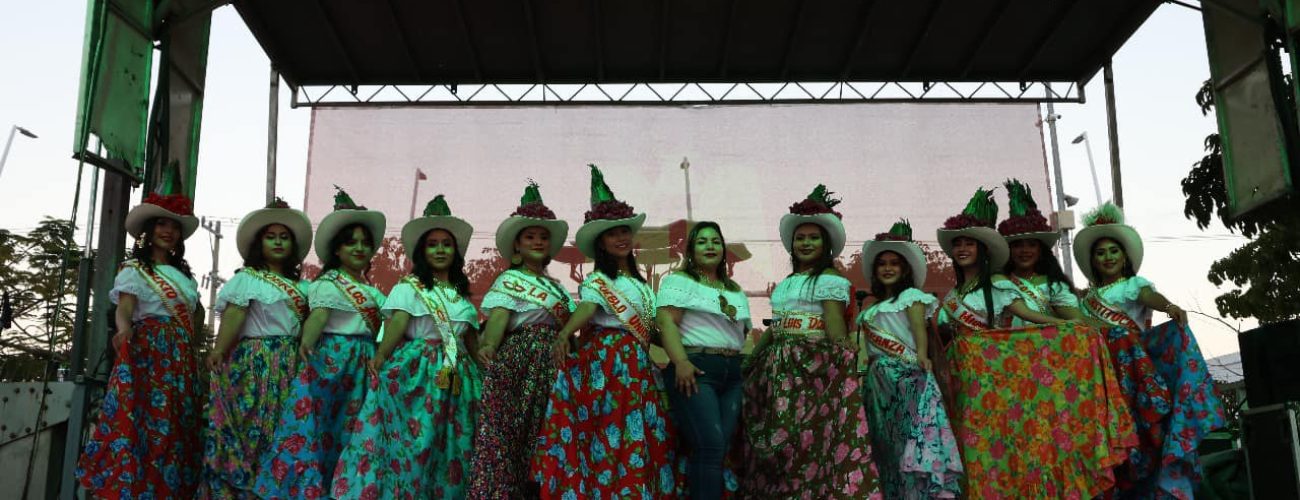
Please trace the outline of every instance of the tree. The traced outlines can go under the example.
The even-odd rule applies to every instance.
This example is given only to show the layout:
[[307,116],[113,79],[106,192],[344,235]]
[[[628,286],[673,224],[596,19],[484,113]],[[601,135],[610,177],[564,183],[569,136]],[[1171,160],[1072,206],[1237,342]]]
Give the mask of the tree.
[[[1236,318],[1254,317],[1264,323],[1300,318],[1300,198],[1295,194],[1235,218],[1228,213],[1228,197],[1224,175],[1221,137],[1216,133],[1206,137],[1204,144],[1206,155],[1193,166],[1187,177],[1182,180],[1182,190],[1186,198],[1184,216],[1195,221],[1200,229],[1208,227],[1216,214],[1221,224],[1230,231],[1238,232],[1253,240],[1213,263],[1207,277],[1217,287],[1229,282],[1239,288],[1217,296],[1215,302],[1219,313]],[[1207,81],[1197,94],[1196,99],[1204,115],[1208,114],[1214,106],[1211,82]],[[1295,110],[1291,92],[1286,92],[1289,113]]]
[[[78,245],[74,242],[72,223],[67,220],[45,217],[32,232],[22,235],[0,229],[0,289],[9,294],[13,323],[0,337],[0,354],[10,355],[16,351],[48,359],[64,359],[70,341],[74,314],[78,267],[81,256]],[[50,333],[53,333],[53,350],[50,349]]]

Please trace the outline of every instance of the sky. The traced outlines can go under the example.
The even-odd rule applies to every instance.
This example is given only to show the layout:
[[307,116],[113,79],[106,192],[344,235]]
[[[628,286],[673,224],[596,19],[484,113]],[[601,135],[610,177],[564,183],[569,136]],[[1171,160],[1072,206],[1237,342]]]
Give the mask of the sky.
[[[1200,14],[1184,7],[1165,3],[1117,53],[1114,60],[1125,205],[1129,221],[1145,238],[1146,258],[1141,272],[1176,304],[1217,317],[1212,298],[1225,291],[1210,284],[1205,277],[1211,263],[1246,242],[1216,224],[1203,231],[1182,215],[1183,199],[1179,183],[1202,153],[1203,139],[1215,129],[1214,116],[1202,116],[1193,96],[1209,74]],[[15,123],[39,135],[39,139],[16,137],[0,180],[0,227],[22,233],[34,228],[43,216],[70,217],[76,193],[78,163],[70,159],[79,80],[85,3],[67,0],[44,2],[0,0],[0,68],[5,68],[6,78],[0,78],[0,135]],[[224,222],[219,274],[228,278],[240,263],[231,243],[238,216],[263,204],[266,159],[269,62],[232,7],[226,6],[214,12],[201,142],[196,213]],[[1078,214],[1096,205],[1085,147],[1069,143],[1079,133],[1088,132],[1104,198],[1109,197],[1110,171],[1103,83],[1099,73],[1087,86],[1088,103],[1056,105],[1065,191],[1079,198]],[[288,87],[281,85],[279,119],[277,193],[294,206],[302,206],[311,119],[309,108],[291,109]],[[1226,318],[1227,325],[1194,314],[1192,324],[1207,358],[1238,351],[1234,329],[1248,330],[1255,322]],[[210,240],[202,230],[188,242],[190,264],[201,272],[211,269]],[[84,229],[89,212],[90,168],[85,169],[77,218]]]

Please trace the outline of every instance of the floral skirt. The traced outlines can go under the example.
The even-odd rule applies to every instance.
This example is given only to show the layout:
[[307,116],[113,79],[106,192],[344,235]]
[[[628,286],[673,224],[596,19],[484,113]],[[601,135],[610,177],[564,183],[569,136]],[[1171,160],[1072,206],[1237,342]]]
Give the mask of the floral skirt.
[[533,480],[528,473],[545,417],[551,389],[556,379],[556,371],[551,356],[551,346],[557,332],[554,326],[538,323],[508,333],[501,345],[495,360],[485,368],[482,405],[473,455],[473,470],[468,497],[472,499],[494,499],[519,498],[525,494],[527,483]]
[[470,359],[463,344],[455,366],[449,363],[439,337],[404,341],[381,369],[378,378],[370,378],[368,395],[358,417],[350,420],[347,429],[350,437],[339,459],[331,495],[337,499],[383,498],[421,499],[430,498],[463,498],[470,473],[473,435],[482,391],[481,378],[477,365]]
[[1115,481],[1111,470],[1126,458],[1125,451],[1135,444],[1132,421],[1124,410],[1122,393],[1106,362],[1106,349],[1099,335],[1086,326],[1067,323],[1059,326],[1034,326],[963,333],[951,344],[948,355],[952,363],[956,404],[953,413],[954,430],[960,445],[966,473],[963,489],[967,498],[1091,498],[1107,490]]
[[349,437],[345,424],[358,415],[366,396],[365,365],[374,354],[374,340],[369,336],[325,334],[320,340],[314,357],[301,365],[290,395],[282,408],[271,451],[262,457],[254,487],[255,494],[263,498],[323,498],[328,494],[338,457]]
[[207,433],[204,452],[205,496],[211,498],[244,498],[252,495],[252,483],[260,465],[260,458],[270,452],[281,411],[292,390],[297,370],[298,338],[291,335],[256,338],[245,338],[239,341],[229,355],[225,369],[211,374]]
[[657,369],[650,358],[648,350],[627,331],[610,328],[599,328],[583,334],[584,342],[556,374],[539,442],[538,452],[533,459],[532,472],[540,484],[542,498],[623,499],[652,499],[673,498],[681,491],[683,479],[675,470],[677,460],[666,409],[662,404],[663,395]]
[[776,335],[767,346],[751,355],[745,376],[742,420],[748,445],[741,488],[743,496],[755,498],[879,498],[880,494],[865,408],[855,373],[856,361],[852,351],[826,338]]
[[112,370],[98,417],[77,467],[76,473],[89,498],[194,498],[200,481],[202,448],[201,443],[202,427],[196,356],[190,333],[176,320],[166,317],[151,317],[133,325],[133,333],[125,350],[121,352]]
[[873,356],[865,381],[863,394],[866,402],[881,486],[887,498],[956,498],[960,492],[959,482],[963,472],[960,454],[934,375],[914,363],[890,356]]
[[[1201,440],[1212,430],[1225,425],[1224,407],[1213,392],[1213,381],[1191,330],[1174,322],[1167,322],[1141,332],[1141,345],[1152,364],[1161,386],[1168,389],[1160,394],[1167,398],[1160,408],[1169,416],[1149,422],[1139,411],[1139,427],[1155,438],[1142,440],[1140,447],[1130,455],[1129,476],[1118,488],[1119,496],[1127,498],[1154,498],[1158,497],[1191,498],[1201,474],[1197,449]],[[1131,395],[1140,409],[1151,396],[1138,392]],[[1127,330],[1115,329],[1111,333],[1116,336]],[[1118,365],[1122,373],[1125,367],[1122,362]]]

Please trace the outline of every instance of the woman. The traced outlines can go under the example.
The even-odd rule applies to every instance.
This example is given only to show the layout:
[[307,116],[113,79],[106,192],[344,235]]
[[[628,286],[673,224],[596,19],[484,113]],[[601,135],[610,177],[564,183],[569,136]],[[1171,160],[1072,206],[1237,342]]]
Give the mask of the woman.
[[[1086,313],[1112,327],[1107,333],[1107,340],[1138,428],[1139,446],[1130,453],[1128,464],[1118,470],[1118,493],[1125,497],[1169,496],[1190,499],[1201,476],[1196,448],[1209,431],[1224,424],[1224,409],[1213,392],[1212,382],[1194,336],[1188,327],[1186,312],[1156,291],[1153,283],[1135,274],[1142,264],[1143,248],[1141,237],[1135,229],[1124,224],[1124,213],[1112,203],[1106,203],[1085,217],[1086,226],[1075,238],[1075,256],[1091,286],[1083,300]],[[1154,310],[1165,312],[1172,321],[1152,328],[1151,319]]]
[[309,251],[312,235],[310,221],[303,212],[291,209],[279,198],[266,208],[251,212],[242,219],[236,234],[237,248],[244,259],[244,266],[222,288],[214,308],[223,317],[214,347],[207,357],[206,364],[211,374],[207,442],[205,452],[206,496],[214,498],[251,498],[254,479],[263,456],[271,452],[280,412],[288,398],[297,374],[297,350],[301,324],[309,312],[307,297],[300,282],[300,264]]
[[917,288],[925,282],[927,270],[924,253],[912,239],[911,225],[905,220],[893,225],[888,233],[879,234],[863,245],[864,276],[870,284],[874,303],[858,315],[856,322],[871,355],[863,393],[874,438],[874,454],[885,498],[957,498],[961,492],[959,483],[963,472],[960,456],[929,357],[926,319],[938,308],[937,299]]
[[[1077,296],[1073,292],[1073,285],[1063,272],[1061,264],[1051,250],[1060,236],[1059,232],[1053,230],[1037,208],[1028,186],[1013,179],[1003,184],[1008,189],[1010,217],[998,225],[998,231],[1006,240],[1010,249],[1010,259],[1002,270],[1006,279],[994,282],[994,286],[1011,292],[1020,297],[1028,309],[1062,320],[1078,321],[1083,319]],[[1003,326],[1020,327],[1032,324],[1019,317],[1011,317]]]
[[840,215],[832,209],[837,203],[820,184],[807,199],[793,206],[780,222],[781,240],[791,256],[792,273],[774,288],[771,298],[773,322],[751,354],[745,379],[743,412],[749,453],[742,489],[746,496],[770,498],[805,497],[820,498],[875,498],[880,496],[863,401],[857,385],[855,353],[848,338],[845,313],[849,299],[850,282],[838,273],[833,264],[846,242]]
[[166,195],[150,194],[126,215],[125,228],[136,237],[135,246],[118,271],[109,298],[117,305],[112,343],[118,357],[112,369],[96,425],[78,463],[77,476],[91,498],[194,498],[200,479],[202,447],[197,430],[201,424],[195,337],[202,322],[197,285],[186,261],[184,242],[199,227],[190,200],[181,194]]
[[351,434],[339,459],[332,490],[334,499],[382,498],[464,498],[470,473],[471,445],[481,390],[481,377],[467,347],[474,345],[472,334],[478,327],[477,312],[470,300],[469,281],[464,272],[464,255],[474,229],[465,220],[452,216],[442,194],[428,204],[422,216],[407,223],[402,230],[403,246],[414,270],[393,287],[381,310],[388,316],[383,341],[368,364],[369,389],[359,415],[347,425]]
[[498,276],[480,306],[488,314],[477,355],[485,370],[482,407],[475,442],[469,498],[481,499],[519,498],[536,493],[536,484],[528,474],[531,457],[536,450],[551,388],[556,378],[556,366],[551,357],[551,349],[558,331],[568,320],[574,309],[573,300],[560,282],[547,274],[546,267],[566,241],[569,226],[544,204],[536,184],[530,181],[518,207],[496,230],[497,251],[510,263],[510,268]]
[[[660,404],[662,388],[649,355],[655,312],[655,295],[638,271],[633,251],[635,234],[644,223],[645,214],[635,214],[631,206],[615,198],[595,165],[591,165],[591,207],[575,238],[578,249],[596,264],[580,288],[580,302],[571,318],[560,330],[553,345],[554,362],[559,366],[532,469],[541,486],[542,498],[672,498],[679,487],[666,412]],[[574,332],[586,327],[573,350],[570,345]]]
[[657,324],[662,334],[663,346],[671,362],[662,375],[666,381],[674,422],[691,450],[687,473],[687,488],[692,499],[722,499],[725,488],[723,462],[737,428],[742,398],[741,353],[747,333],[752,329],[747,298],[738,284],[729,277],[726,243],[717,223],[708,221],[695,224],[687,234],[685,260],[682,269],[662,278],[658,294]]
[[304,323],[302,338],[298,350],[302,363],[291,394],[281,413],[273,452],[262,458],[255,489],[262,498],[319,498],[328,494],[339,455],[352,430],[344,424],[358,414],[366,395],[365,365],[374,355],[376,335],[380,332],[380,309],[384,300],[383,294],[365,282],[365,276],[384,232],[385,218],[383,214],[357,205],[340,189],[335,198],[334,210],[320,222],[315,243],[316,256],[324,263],[321,274],[308,286],[308,299],[311,312]]

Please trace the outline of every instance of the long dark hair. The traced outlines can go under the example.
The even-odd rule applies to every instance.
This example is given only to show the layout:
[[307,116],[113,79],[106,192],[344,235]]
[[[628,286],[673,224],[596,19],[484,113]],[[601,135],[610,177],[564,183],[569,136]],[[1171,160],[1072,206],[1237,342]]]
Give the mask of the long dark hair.
[[[903,256],[891,250],[887,250],[878,253],[870,264],[871,286],[871,295],[875,296],[879,301],[884,302],[891,301],[895,299],[908,289],[916,287],[915,276],[910,264]],[[898,282],[893,288],[893,293],[877,278],[876,271],[880,262],[880,258],[886,253],[893,253],[899,257],[903,272]]]
[[[318,279],[329,271],[337,269],[341,267],[341,260],[336,254],[339,249],[350,240],[355,229],[360,228],[362,231],[367,243],[371,245],[372,252],[377,251],[374,236],[366,225],[359,223],[353,223],[345,226],[335,233],[331,238],[328,245],[329,253],[325,258],[321,271],[317,278]],[[361,274],[364,276],[368,274],[371,268],[370,262]]]
[[[832,256],[831,242],[828,231],[822,225],[813,223],[807,223],[817,228],[823,243],[822,248],[822,253],[807,274],[811,278],[805,283],[805,287],[810,290],[814,287],[817,280],[827,269],[834,269],[834,260]],[[788,276],[792,276],[797,273],[800,263],[793,249],[793,236],[790,255],[792,270]]]
[[[259,229],[250,243],[245,253],[248,257],[244,259],[243,267],[264,271],[269,271],[267,259],[263,251],[262,243],[266,234],[272,225],[283,225],[278,223],[271,223]],[[289,233],[291,242],[289,254],[282,263],[281,275],[295,282],[300,279],[302,259],[299,257],[296,237],[293,232],[288,226],[284,226]]]
[[[596,269],[606,276],[612,279],[617,279],[619,272],[619,266],[615,256],[604,249],[603,240],[604,233],[622,226],[617,226],[601,232],[597,237],[594,247],[594,264]],[[628,274],[635,279],[644,283],[647,280],[640,274],[635,257],[635,252],[628,252],[627,259]]]
[[[434,287],[433,268],[424,257],[427,246],[427,238],[430,232],[441,228],[435,228],[423,233],[418,240],[415,249],[412,253],[413,274],[419,279],[426,289]],[[454,287],[459,295],[466,298],[470,298],[469,280],[463,269],[465,262],[464,258],[461,254],[454,235],[451,236],[455,248],[452,264],[448,271],[448,280]]]
[[[1094,241],[1089,249],[1088,258],[1092,259],[1098,245],[1104,240],[1109,240],[1115,243],[1115,245],[1121,249],[1125,257],[1125,262],[1121,272],[1122,276],[1126,278],[1135,276],[1136,274],[1126,248],[1123,243],[1116,239],[1103,237]],[[1093,283],[1099,284],[1103,281],[1099,270],[1096,266],[1091,266],[1092,276],[1089,277]]]
[[[992,295],[992,286],[991,282],[992,270],[990,253],[986,245],[981,241],[970,238],[976,242],[977,248],[977,263],[979,270],[977,288],[981,288],[986,308],[986,318],[990,326],[996,325]],[[957,289],[961,289],[965,282],[965,274],[953,257],[956,282]]]
[[[1072,281],[1065,275],[1062,265],[1048,246],[1041,241],[1034,239],[1030,239],[1038,245],[1039,251],[1039,257],[1034,267],[1034,272],[1047,278],[1049,285],[1053,283],[1065,283],[1072,291],[1074,288]],[[1009,276],[1013,274],[1016,268],[1015,264],[1010,258],[1003,268],[1003,273]]]
[[728,269],[728,262],[726,248],[726,240],[718,224],[712,221],[702,221],[697,223],[688,233],[685,243],[685,258],[683,271],[698,283],[701,278],[696,269],[694,243],[703,229],[712,229],[717,233],[722,244],[722,258],[715,271],[719,279],[728,291],[740,291],[740,287],[730,276]]
[[[154,233],[157,225],[166,218],[160,217],[156,217],[145,220],[143,234],[139,235],[138,244],[132,248],[130,257],[149,272],[153,272],[153,264],[152,254]],[[176,268],[189,278],[193,279],[193,274],[189,265],[185,258],[185,252],[184,237],[177,240],[172,252],[167,254],[167,264]],[[178,227],[178,233],[184,231],[180,227],[179,221],[175,221]]]

